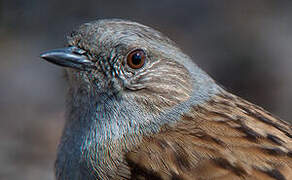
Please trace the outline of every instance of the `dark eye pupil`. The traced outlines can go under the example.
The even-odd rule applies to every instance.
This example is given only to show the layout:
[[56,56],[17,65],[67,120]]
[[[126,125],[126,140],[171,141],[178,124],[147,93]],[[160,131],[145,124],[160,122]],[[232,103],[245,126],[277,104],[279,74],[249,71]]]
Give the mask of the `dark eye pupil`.
[[142,58],[140,53],[135,53],[132,57],[132,61],[133,65],[139,65],[141,62]]
[[127,63],[130,68],[134,69],[138,69],[142,67],[145,63],[145,59],[146,57],[144,51],[140,49],[136,50],[135,50],[129,53],[127,57]]

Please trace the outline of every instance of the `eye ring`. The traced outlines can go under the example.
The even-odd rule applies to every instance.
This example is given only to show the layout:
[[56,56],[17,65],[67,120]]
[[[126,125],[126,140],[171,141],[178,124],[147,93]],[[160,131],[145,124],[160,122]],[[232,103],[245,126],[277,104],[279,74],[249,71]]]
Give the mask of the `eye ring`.
[[143,67],[145,63],[146,57],[146,56],[145,52],[141,49],[136,49],[132,51],[127,55],[127,64],[130,68],[135,69],[139,69]]

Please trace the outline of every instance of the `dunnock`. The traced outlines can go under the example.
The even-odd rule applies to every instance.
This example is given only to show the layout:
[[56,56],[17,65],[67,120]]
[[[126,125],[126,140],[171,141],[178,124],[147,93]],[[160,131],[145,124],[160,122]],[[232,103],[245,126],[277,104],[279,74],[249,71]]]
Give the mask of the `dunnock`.
[[292,134],[291,125],[275,117],[267,111],[224,90],[209,76],[203,71],[169,39],[157,31],[135,22],[115,19],[107,19],[87,23],[72,32],[68,39],[68,47],[44,52],[41,57],[52,63],[66,67],[67,78],[69,85],[67,100],[67,111],[66,122],[62,138],[58,150],[58,156],[56,162],[56,176],[58,180],[125,179],[233,179],[275,179],[279,180],[292,179]]

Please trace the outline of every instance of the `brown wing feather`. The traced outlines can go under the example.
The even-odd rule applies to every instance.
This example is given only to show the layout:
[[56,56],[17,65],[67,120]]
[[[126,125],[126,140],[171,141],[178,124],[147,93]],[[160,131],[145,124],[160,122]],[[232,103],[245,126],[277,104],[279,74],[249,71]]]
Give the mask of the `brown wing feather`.
[[217,179],[230,179],[234,180],[239,179],[278,179],[276,180],[292,179],[292,133],[290,125],[276,118],[261,108],[230,94],[216,96],[216,97],[204,105],[193,107],[191,111],[183,116],[179,122],[172,126],[164,126],[160,133],[150,138],[145,138],[137,148],[127,154],[127,161],[131,169],[131,179]]

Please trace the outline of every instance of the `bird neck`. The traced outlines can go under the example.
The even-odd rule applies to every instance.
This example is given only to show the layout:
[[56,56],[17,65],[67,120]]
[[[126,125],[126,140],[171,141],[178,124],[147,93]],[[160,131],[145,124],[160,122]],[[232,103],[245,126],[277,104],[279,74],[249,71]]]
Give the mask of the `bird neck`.
[[[116,164],[116,160],[121,158],[122,153],[129,150],[141,141],[142,136],[152,134],[159,131],[159,124],[154,123],[154,117],[139,111],[136,106],[129,101],[115,95],[99,94],[98,97],[80,93],[78,90],[71,89],[67,101],[67,113],[66,122],[61,142],[59,146],[59,151],[56,166],[57,176],[70,169],[70,178],[82,176],[86,177],[91,174],[89,177],[101,177],[110,172]],[[147,122],[141,124],[142,120],[147,120]]]
[[142,111],[131,97],[124,98],[114,94],[110,94],[106,93],[97,95],[93,93],[85,93],[79,89],[70,88],[67,99],[67,118],[61,142],[59,148],[58,158],[56,164],[57,175],[68,169],[73,173],[72,177],[86,176],[101,177],[111,171],[116,164],[116,160],[121,158],[122,152],[127,152],[137,145],[141,141],[143,137],[158,133],[163,125],[177,122],[183,114],[195,105],[206,101],[219,91],[220,88],[215,84],[211,78],[202,78],[203,74],[198,74],[192,73],[193,83],[193,93],[188,100],[172,108],[158,114],[154,114],[149,111]]

